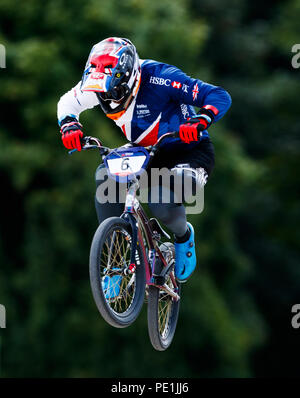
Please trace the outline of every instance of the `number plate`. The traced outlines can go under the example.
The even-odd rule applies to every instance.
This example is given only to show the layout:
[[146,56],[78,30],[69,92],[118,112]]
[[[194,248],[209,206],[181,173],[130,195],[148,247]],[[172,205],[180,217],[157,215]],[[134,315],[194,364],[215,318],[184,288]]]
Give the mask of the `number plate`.
[[117,150],[106,156],[104,162],[110,176],[117,180],[127,181],[136,176],[141,174],[144,170],[149,160],[149,155],[146,149],[142,147],[134,147],[129,149]]
[[143,165],[146,159],[146,158],[145,154],[141,156],[135,156],[111,159],[108,159],[107,161],[110,173],[113,174],[121,176],[126,176],[130,174],[139,172]]

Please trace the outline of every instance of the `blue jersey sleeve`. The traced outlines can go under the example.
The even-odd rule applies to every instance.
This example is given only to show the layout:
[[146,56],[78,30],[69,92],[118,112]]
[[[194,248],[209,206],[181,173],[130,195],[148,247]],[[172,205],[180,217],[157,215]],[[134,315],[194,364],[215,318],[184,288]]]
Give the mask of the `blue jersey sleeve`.
[[219,112],[215,118],[215,121],[220,120],[231,106],[231,98],[228,92],[221,87],[210,84],[197,79],[191,78],[179,69],[173,66],[166,65],[161,72],[161,77],[170,80],[170,84],[167,88],[171,99],[188,105],[192,105],[200,108],[206,105],[211,105],[217,108]]

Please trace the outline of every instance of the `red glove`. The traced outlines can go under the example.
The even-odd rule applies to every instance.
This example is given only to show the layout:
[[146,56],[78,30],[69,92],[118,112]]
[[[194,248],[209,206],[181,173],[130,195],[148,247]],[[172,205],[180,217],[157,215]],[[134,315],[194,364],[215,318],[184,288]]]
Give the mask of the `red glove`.
[[208,128],[211,124],[213,122],[214,118],[219,112],[215,106],[207,105],[199,110],[199,114],[193,117],[188,119],[188,122],[179,126],[179,136],[182,141],[188,144],[192,141],[200,141],[202,136],[202,131]]
[[83,137],[83,133],[81,130],[82,126],[79,122],[75,121],[71,121],[73,122],[66,123],[61,126],[62,140],[64,146],[68,149],[76,149],[81,152],[81,143],[80,139]]
[[188,144],[192,141],[197,141],[201,139],[201,136],[202,132],[205,128],[199,121],[194,119],[193,121],[191,120],[187,123],[180,125],[179,130],[179,136],[182,141]]

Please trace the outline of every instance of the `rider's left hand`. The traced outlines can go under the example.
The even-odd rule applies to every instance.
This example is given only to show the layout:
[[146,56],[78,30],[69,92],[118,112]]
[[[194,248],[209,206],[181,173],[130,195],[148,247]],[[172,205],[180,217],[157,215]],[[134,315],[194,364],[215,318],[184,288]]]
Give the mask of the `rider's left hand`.
[[206,129],[213,123],[214,117],[218,114],[218,110],[214,107],[209,105],[204,107],[199,110],[199,114],[193,117],[188,119],[188,122],[179,126],[179,136],[182,141],[189,144],[192,141],[200,141],[202,136],[202,132]]
[[199,118],[196,119],[190,119],[187,123],[180,125],[179,130],[179,136],[182,141],[186,143],[190,143],[192,141],[198,141],[201,136],[201,132],[206,128],[204,124],[201,122]]

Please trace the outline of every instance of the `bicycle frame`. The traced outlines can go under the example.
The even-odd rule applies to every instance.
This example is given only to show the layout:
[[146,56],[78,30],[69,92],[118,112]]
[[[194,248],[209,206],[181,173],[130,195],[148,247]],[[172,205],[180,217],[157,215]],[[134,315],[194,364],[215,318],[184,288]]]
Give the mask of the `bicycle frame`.
[[[151,285],[163,290],[177,301],[181,297],[177,294],[178,286],[174,274],[170,273],[171,280],[174,287],[174,292],[165,282],[165,276],[173,264],[174,259],[172,263],[168,264],[160,250],[158,244],[159,237],[152,228],[150,221],[136,197],[136,193],[139,187],[138,180],[136,176],[130,181],[127,192],[124,210],[121,216],[131,224],[133,238],[129,271],[128,272],[133,273],[135,269],[135,256],[137,244],[141,246],[145,266],[146,278],[146,285]],[[93,149],[99,149],[103,161],[105,156],[112,151],[110,148],[104,147],[99,139],[87,136],[82,139],[83,144],[82,150]],[[179,134],[176,132],[169,132],[160,137],[156,144],[150,148],[150,158],[152,159],[158,150],[160,142],[165,138],[170,136],[174,137]],[[159,275],[155,275],[155,266],[158,259],[162,262],[163,266],[162,270]],[[68,152],[71,154],[78,150],[74,149]],[[148,169],[151,162],[148,162]],[[89,143],[94,142],[94,144]]]
[[[121,217],[129,221],[131,225],[133,234],[132,251],[132,255],[134,256],[136,249],[136,244],[140,245],[142,250],[145,267],[146,277],[146,285],[152,285],[157,287],[173,297],[176,301],[180,299],[180,297],[177,293],[178,288],[176,280],[173,274],[171,272],[170,277],[175,288],[173,292],[165,282],[165,276],[167,272],[172,264],[168,264],[160,250],[154,232],[151,227],[149,220],[141,205],[136,197],[136,193],[139,187],[138,180],[134,179],[130,184],[127,192],[124,211]],[[158,259],[163,262],[163,271],[158,275],[155,274],[155,266]],[[146,249],[148,246],[148,256]],[[146,241],[146,246],[144,242],[144,241]]]

